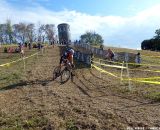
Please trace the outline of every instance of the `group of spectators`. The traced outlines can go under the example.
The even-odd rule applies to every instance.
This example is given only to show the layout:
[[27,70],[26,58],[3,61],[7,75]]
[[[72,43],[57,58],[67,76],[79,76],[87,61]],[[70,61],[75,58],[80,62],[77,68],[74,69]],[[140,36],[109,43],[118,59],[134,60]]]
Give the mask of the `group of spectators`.
[[68,41],[64,39],[65,40],[61,39],[63,40],[59,41],[59,44],[63,45],[67,45],[71,43],[71,40]]
[[[106,60],[107,59],[113,61],[115,57],[115,54],[110,48],[104,52],[106,52],[104,55]],[[135,57],[135,63],[136,63],[140,64],[141,62],[141,56],[140,52],[138,52]],[[104,46],[102,45],[100,45],[100,48],[103,52],[104,50]]]
[[108,50],[104,50],[104,45],[100,45],[100,49],[104,52],[104,55],[105,59],[112,60],[113,62],[115,54],[114,53],[110,48]]
[[33,44],[25,42],[24,44],[20,43],[19,42],[17,47],[4,47],[4,53],[20,53],[23,58],[25,54],[24,49],[24,48],[28,48],[29,50],[33,48],[37,48],[39,50],[44,47],[43,46],[41,43]]
[[4,48],[4,53],[20,53],[22,57],[23,55],[24,57],[24,45],[20,43],[19,43],[17,47],[16,48],[14,47],[7,47],[9,48],[5,47]]

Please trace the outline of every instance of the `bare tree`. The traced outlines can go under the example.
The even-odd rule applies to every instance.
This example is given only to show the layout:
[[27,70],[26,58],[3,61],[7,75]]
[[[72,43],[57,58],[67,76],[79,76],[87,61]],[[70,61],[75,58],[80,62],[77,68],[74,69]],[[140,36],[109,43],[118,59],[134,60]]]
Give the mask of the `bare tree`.
[[0,41],[1,43],[5,43],[5,36],[6,24],[0,24]]
[[41,25],[39,24],[37,35],[37,41],[40,42],[44,43],[46,36],[45,29],[45,25],[43,24]]
[[50,44],[53,40],[54,42],[55,36],[55,25],[53,24],[46,24],[45,26],[45,30],[47,38]]
[[2,43],[12,43],[12,31],[8,22],[7,25],[5,22],[5,24],[1,24],[0,27],[0,39]]
[[53,24],[38,24],[40,25],[36,28],[35,29],[35,24],[31,23],[27,24],[22,22],[17,24],[11,25],[11,21],[9,20],[7,20],[6,23],[2,24],[0,24],[0,42],[3,43],[11,43],[16,42],[14,43],[20,42],[25,43],[27,41],[31,43],[31,44],[36,41],[45,43],[45,40],[48,40],[50,44],[52,42],[56,39],[55,32],[55,25]]
[[35,40],[36,42],[36,36],[35,29],[35,25],[33,24],[28,24],[26,30],[27,37],[28,41],[32,44]]
[[18,23],[20,24],[15,24],[11,27],[13,27],[13,31],[14,35],[18,41],[22,42],[23,43],[26,41],[27,33],[26,34],[27,26],[25,23]]

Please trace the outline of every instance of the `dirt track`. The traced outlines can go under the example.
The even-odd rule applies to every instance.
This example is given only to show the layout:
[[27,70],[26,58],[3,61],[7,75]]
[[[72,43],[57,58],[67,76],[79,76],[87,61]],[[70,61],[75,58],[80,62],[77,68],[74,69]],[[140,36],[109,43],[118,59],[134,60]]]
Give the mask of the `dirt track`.
[[[4,88],[0,93],[0,128],[2,129],[8,127],[12,128],[16,125],[15,122],[17,122],[21,128],[28,129],[46,129],[50,127],[56,130],[66,130],[78,129],[91,130],[126,129],[130,126],[137,127],[160,127],[160,103],[152,103],[152,101],[144,99],[145,98],[137,97],[134,93],[128,94],[121,92],[120,93],[118,88],[123,86],[119,86],[119,82],[109,77],[106,76],[105,80],[98,77],[99,73],[95,70],[88,69],[83,65],[81,63],[77,63],[76,75],[73,82],[69,81],[66,83],[61,85],[57,82],[52,80],[52,71],[55,66],[58,65],[60,52],[60,47],[54,48],[49,48],[45,54],[36,64],[32,65],[33,70],[31,71],[28,67],[26,81]],[[36,124],[27,123],[36,117]]]

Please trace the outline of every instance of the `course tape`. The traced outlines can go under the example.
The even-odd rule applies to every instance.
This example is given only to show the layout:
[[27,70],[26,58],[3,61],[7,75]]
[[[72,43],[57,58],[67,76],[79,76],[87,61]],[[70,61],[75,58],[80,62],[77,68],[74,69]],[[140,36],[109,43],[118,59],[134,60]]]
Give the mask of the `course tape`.
[[126,69],[127,67],[120,66],[114,65],[109,65],[97,62],[93,61],[91,62],[104,66],[115,68],[119,68],[123,69],[121,68]]
[[160,56],[152,56],[142,55],[143,58],[143,56],[146,57],[157,58],[159,58]]
[[128,69],[132,71],[132,70],[135,71],[144,71],[151,72],[160,73],[160,70],[148,70],[136,69]]
[[142,80],[128,79],[122,79],[125,80],[131,80],[137,82],[147,83],[152,84],[156,84],[160,85],[160,82],[156,81],[152,81]]
[[129,79],[138,80],[151,80],[160,79],[160,77],[149,77],[147,78],[131,78]]
[[95,68],[97,70],[101,72],[106,73],[114,77],[119,78],[119,77],[114,74],[104,70],[92,64],[90,65]]
[[36,55],[40,52],[36,52],[38,53],[35,53],[27,57],[21,58],[17,60],[7,63],[3,64],[0,65],[0,67],[9,66],[14,63],[18,62],[22,60],[27,59],[34,56],[35,55]]
[[[127,63],[128,65],[138,65],[138,66],[157,66],[157,67],[160,67],[160,65],[157,64],[138,64],[138,63]],[[99,59],[100,61],[106,61],[106,62],[110,62],[110,63],[123,64],[123,63],[120,62],[110,61],[109,60]],[[93,58],[98,60],[98,58]],[[125,64],[125,63],[124,64]]]
[[156,64],[144,64],[132,63],[126,63],[129,65],[133,65],[146,66],[155,66],[160,67],[160,65]]
[[[121,80],[129,81],[127,80],[138,82],[145,83],[154,84],[158,84],[159,86],[160,82],[156,81],[149,81],[155,79],[160,79],[160,77],[150,77],[148,78],[122,78],[123,79]],[[120,77],[115,75],[115,74],[112,73],[100,68],[99,67],[92,64],[90,65],[95,68],[97,70],[101,72],[106,73],[116,78],[117,78],[121,79]]]
[[104,61],[112,63],[121,64],[122,65],[124,63],[112,61],[107,60],[99,59],[100,61]]

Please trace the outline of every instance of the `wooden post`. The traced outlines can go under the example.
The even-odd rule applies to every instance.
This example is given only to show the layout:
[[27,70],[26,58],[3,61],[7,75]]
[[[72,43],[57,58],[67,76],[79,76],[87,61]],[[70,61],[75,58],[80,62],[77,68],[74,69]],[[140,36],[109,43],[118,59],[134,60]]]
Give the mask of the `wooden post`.
[[127,71],[128,83],[128,87],[130,92],[132,88],[131,87],[130,75],[129,72],[128,63],[126,63]]
[[39,61],[38,53],[39,53],[38,51],[37,56],[37,60]]
[[43,54],[44,49],[43,51],[43,49],[45,48],[41,48],[42,56]]
[[25,59],[23,55],[22,59],[23,59],[24,71],[25,73],[26,69]]
[[120,80],[121,78],[120,83],[121,84],[122,84],[123,76],[124,63],[124,62],[123,60],[121,71],[121,75]]
[[[101,59],[99,59],[100,67],[101,69]],[[100,78],[102,78],[102,75],[100,70]]]

